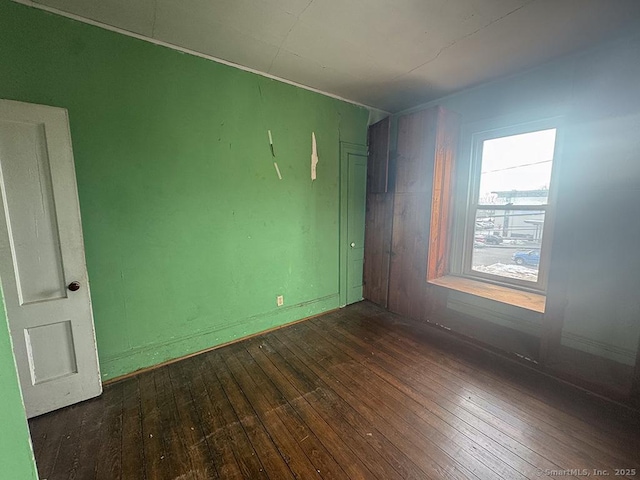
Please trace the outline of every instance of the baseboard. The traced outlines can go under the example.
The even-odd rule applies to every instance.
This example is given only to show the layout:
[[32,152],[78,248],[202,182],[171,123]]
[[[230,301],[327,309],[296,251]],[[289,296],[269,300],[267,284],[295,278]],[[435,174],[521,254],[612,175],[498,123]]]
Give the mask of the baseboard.
[[634,366],[636,362],[636,351],[623,348],[577,334],[564,331],[562,333],[562,345],[591,354],[599,356],[630,366]]
[[489,355],[498,363],[510,364],[529,372],[581,391],[613,406],[614,405],[635,416],[640,415],[640,402],[628,395],[622,395],[617,391],[605,387],[601,384],[597,384],[587,381],[583,378],[550,368],[544,368],[539,364],[523,358],[479,340],[446,328],[436,322],[423,322],[387,311],[404,322],[419,328],[424,328],[425,334],[431,331],[436,338],[447,339],[460,345],[466,345],[469,349]]
[[208,330],[202,330],[163,342],[155,342],[106,357],[100,357],[100,363],[103,383],[110,383],[134,373],[138,373],[143,370],[153,368],[216,348],[299,321],[307,319],[339,307],[339,294],[335,293],[324,297],[281,308],[261,314],[232,321]]

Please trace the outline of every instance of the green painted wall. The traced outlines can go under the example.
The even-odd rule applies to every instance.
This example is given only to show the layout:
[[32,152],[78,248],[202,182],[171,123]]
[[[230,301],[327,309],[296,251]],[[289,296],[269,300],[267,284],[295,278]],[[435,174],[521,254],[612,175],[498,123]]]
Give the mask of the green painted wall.
[[[0,97],[67,108],[69,112],[101,368],[106,379],[330,309],[338,306],[339,164],[339,141],[366,144],[368,110],[282,83],[3,0],[0,5]],[[319,160],[317,182],[310,181],[311,131],[317,135]],[[272,131],[276,155],[283,179],[277,179],[268,143],[267,128]],[[276,308],[277,294],[284,294],[285,307]]]
[[19,388],[3,301],[0,294],[0,386],[0,424],[1,428],[0,437],[0,478],[27,480],[38,478],[36,472],[29,436],[27,424]]

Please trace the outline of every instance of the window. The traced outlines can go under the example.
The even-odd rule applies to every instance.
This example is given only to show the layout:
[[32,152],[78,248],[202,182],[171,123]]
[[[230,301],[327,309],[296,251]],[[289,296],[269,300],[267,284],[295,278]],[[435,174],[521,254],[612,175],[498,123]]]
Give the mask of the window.
[[549,241],[554,194],[553,169],[556,157],[557,127],[552,121],[477,132],[471,136],[471,151],[468,175],[466,202],[456,214],[458,220],[456,236],[454,242],[452,265],[458,265],[452,272],[470,278],[509,286],[521,289],[541,292],[545,290],[550,246]]

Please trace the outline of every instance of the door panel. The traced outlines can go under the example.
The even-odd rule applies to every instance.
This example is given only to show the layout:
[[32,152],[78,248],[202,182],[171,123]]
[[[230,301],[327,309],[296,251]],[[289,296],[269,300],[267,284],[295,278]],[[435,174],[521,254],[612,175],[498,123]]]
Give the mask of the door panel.
[[389,273],[392,229],[393,203],[393,194],[387,193],[367,193],[365,236],[364,278],[363,293],[364,298],[385,308],[388,306]]
[[391,244],[393,205],[394,198],[389,159],[390,118],[389,117],[369,127],[369,151],[368,160],[365,235],[365,248],[363,297],[387,309],[388,303],[389,271]]
[[[77,373],[77,367],[71,321],[62,322],[25,329],[25,339],[30,365],[31,381],[35,385],[72,374]],[[56,345],[57,354],[53,357],[47,354],[50,345]]]
[[44,125],[12,122],[1,120],[0,125],[0,142],[3,158],[10,158],[16,160],[2,163],[1,185],[11,253],[15,270],[18,294],[22,305],[35,302],[66,297],[57,221],[53,196]]
[[[0,185],[2,204],[0,211],[0,274],[14,350],[27,416],[31,417],[99,395],[101,388],[88,281],[85,262],[72,152],[66,111],[62,109],[2,100],[0,104]],[[76,292],[66,288],[72,282],[78,282],[80,287]]]
[[348,157],[348,177],[347,236],[349,247],[347,251],[347,305],[362,300],[363,282],[364,236],[366,201],[367,156],[350,153]]
[[393,214],[392,240],[389,281],[388,308],[391,312],[418,320],[426,320],[429,309],[428,283],[426,282],[429,224],[429,214],[428,210],[429,194],[425,193],[396,194],[394,199]]
[[389,153],[390,131],[390,117],[388,117],[370,126],[368,131],[369,143],[367,190],[369,194],[387,193],[389,190]]

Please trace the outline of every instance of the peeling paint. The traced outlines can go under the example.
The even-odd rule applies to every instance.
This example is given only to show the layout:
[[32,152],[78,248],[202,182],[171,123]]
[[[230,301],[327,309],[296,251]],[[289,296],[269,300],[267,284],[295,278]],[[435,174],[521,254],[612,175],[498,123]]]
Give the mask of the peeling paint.
[[317,147],[316,141],[315,132],[312,132],[312,143],[311,166],[311,181],[316,180],[317,175],[316,168],[318,162]]
[[275,153],[274,151],[273,140],[271,130],[266,130],[268,131],[268,135],[270,147],[272,157],[276,158],[275,157]]
[[280,180],[282,180],[282,176],[279,168],[277,162],[273,162],[277,175]]
[[[34,102],[38,99],[19,87],[35,80],[34,89],[69,103],[77,174],[102,374],[107,379],[336,307],[339,301],[336,295],[339,189],[333,178],[339,167],[338,119],[342,117],[340,138],[351,143],[366,143],[367,111],[346,103],[194,57],[184,56],[99,29],[91,29],[59,17],[45,17],[39,11],[5,3],[0,6],[0,21],[9,43],[1,51],[0,88],[4,96]],[[91,56],[89,50],[77,57],[61,49],[54,65],[46,61],[49,51],[42,32],[64,45],[81,30],[86,43],[100,45],[103,52],[118,52],[126,45],[126,55]],[[310,171],[309,132],[315,131],[323,157],[321,173],[331,179],[308,188]],[[106,90],[86,90],[86,79],[95,74],[109,80],[109,88],[127,95],[110,95]],[[277,162],[282,180],[268,165],[268,128],[279,146]],[[271,310],[272,289],[284,287],[290,301],[287,310]],[[43,74],[34,80],[29,74],[36,64]],[[131,65],[143,65],[132,75]],[[110,113],[95,117],[96,110]]]

